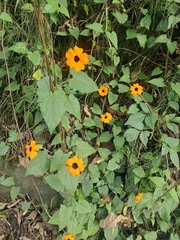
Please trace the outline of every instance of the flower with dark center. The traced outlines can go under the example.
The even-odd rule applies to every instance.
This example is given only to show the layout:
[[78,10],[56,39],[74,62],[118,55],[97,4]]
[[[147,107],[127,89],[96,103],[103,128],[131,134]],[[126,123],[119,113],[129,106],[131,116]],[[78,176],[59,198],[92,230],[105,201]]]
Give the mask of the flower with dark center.
[[74,49],[69,49],[66,53],[66,59],[67,57],[66,63],[70,68],[74,68],[76,72],[78,72],[85,69],[85,64],[89,63],[88,62],[88,55],[87,53],[83,53],[83,49],[76,46],[75,45]]
[[31,158],[32,160],[36,155],[37,157],[37,151],[38,153],[39,149],[36,143],[36,141],[32,140],[31,141],[29,145],[26,145],[26,152],[27,156]]
[[112,117],[112,115],[110,113],[106,112],[105,114],[101,114],[101,116],[100,121],[105,123],[109,123],[111,121]]
[[140,95],[141,95],[143,91],[143,87],[137,83],[136,83],[132,85],[131,84],[130,89],[131,93],[133,96]]
[[79,157],[75,156],[71,158],[69,158],[66,162],[67,167],[68,165],[68,172],[72,174],[74,176],[79,176],[80,174],[80,172],[84,171],[85,165],[84,167],[84,163],[82,159],[83,158],[77,158]]
[[109,90],[108,87],[104,86],[102,86],[98,89],[98,94],[99,92],[100,96],[106,96],[107,95]]
[[63,237],[63,240],[75,240],[75,238],[70,234],[66,235]]

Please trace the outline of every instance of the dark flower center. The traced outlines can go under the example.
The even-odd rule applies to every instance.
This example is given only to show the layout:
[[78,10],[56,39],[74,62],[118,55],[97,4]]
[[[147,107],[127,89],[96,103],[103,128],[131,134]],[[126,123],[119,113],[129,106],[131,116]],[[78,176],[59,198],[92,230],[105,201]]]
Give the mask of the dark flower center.
[[78,164],[77,163],[73,163],[72,166],[73,169],[77,169],[78,168]]
[[135,91],[138,91],[138,88],[136,86]]
[[107,119],[107,116],[105,116],[105,119]]
[[102,91],[103,92],[105,92],[104,88]]
[[32,147],[30,145],[29,151],[31,152],[32,151]]
[[74,61],[77,62],[81,59],[76,55],[74,58]]

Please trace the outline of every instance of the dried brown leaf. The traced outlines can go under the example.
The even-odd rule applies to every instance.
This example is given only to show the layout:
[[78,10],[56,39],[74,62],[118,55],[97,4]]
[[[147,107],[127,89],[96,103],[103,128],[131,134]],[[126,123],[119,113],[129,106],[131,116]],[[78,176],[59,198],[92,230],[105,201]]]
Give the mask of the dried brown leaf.
[[142,238],[139,234],[136,239],[137,240],[142,240]]
[[130,228],[131,226],[131,222],[133,222],[133,221],[130,217],[121,215],[117,215],[112,212],[106,217],[106,218],[101,220],[99,225],[100,225],[101,228],[112,228],[116,227],[118,223],[123,223],[125,227],[126,226]]
[[6,207],[7,203],[0,203],[0,210],[2,210]]
[[84,109],[84,111],[88,117],[91,117],[91,113],[90,112],[87,104],[85,104]]
[[32,220],[36,220],[35,219],[38,213],[36,210],[34,210],[29,214],[30,215],[25,218],[27,219]]
[[20,155],[18,155],[19,161],[19,162],[23,167],[27,168],[29,164],[30,161],[29,161],[28,157],[23,157]]

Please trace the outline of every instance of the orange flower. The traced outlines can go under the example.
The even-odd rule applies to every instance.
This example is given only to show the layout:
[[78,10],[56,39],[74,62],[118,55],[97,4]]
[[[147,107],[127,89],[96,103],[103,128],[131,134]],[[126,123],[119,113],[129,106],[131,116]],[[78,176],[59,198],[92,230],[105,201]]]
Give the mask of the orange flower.
[[85,66],[84,65],[88,63],[88,55],[85,53],[83,53],[83,49],[76,46],[75,46],[73,51],[73,49],[69,49],[66,53],[66,59],[67,57],[66,63],[70,68],[74,68],[76,72],[78,72],[85,69]]
[[139,95],[141,95],[143,91],[143,87],[137,83],[135,84],[134,84],[131,86],[130,87],[131,94],[134,96]]
[[67,234],[69,235],[64,236],[63,240],[75,240],[73,236],[71,234]]
[[98,90],[98,91],[101,97],[102,96],[106,96],[107,95],[109,90],[108,87],[104,86],[101,86]]
[[139,193],[136,197],[136,204],[139,203],[139,202],[143,196],[143,193]]
[[111,121],[112,117],[112,115],[110,113],[106,112],[105,114],[101,114],[101,116],[100,121],[105,123],[109,123]]
[[36,141],[32,140],[31,141],[29,145],[26,145],[26,152],[27,156],[31,158],[32,159],[37,156],[37,153],[39,150],[38,146],[36,145]]
[[79,157],[75,156],[71,158],[69,158],[66,162],[67,167],[68,165],[68,172],[72,174],[74,176],[79,176],[80,174],[80,172],[84,171],[85,165],[84,167],[84,163],[82,159],[83,158],[77,158]]

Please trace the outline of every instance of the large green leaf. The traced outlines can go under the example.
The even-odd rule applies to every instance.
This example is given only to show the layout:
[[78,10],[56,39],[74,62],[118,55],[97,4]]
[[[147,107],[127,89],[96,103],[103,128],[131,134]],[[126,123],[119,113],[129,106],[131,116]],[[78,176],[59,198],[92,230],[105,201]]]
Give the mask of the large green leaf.
[[179,168],[179,158],[177,153],[174,149],[170,149],[169,151],[170,155],[170,158],[173,163],[177,168],[178,170]]
[[8,146],[2,141],[0,144],[0,156],[2,156],[6,154],[9,148],[9,146]]
[[70,195],[73,196],[73,195],[77,188],[78,182],[79,184],[79,178],[80,180],[79,176],[72,176],[71,173],[68,172],[68,167],[64,165],[65,166],[62,166],[60,170],[60,174],[58,174],[58,177],[61,183],[67,190]]
[[80,107],[78,99],[72,94],[67,98],[66,104],[66,108],[69,113],[73,114],[76,118],[80,120],[81,116],[80,118]]
[[96,152],[96,150],[86,142],[81,140],[78,140],[76,143],[77,148],[76,151],[76,155],[83,158],[88,156],[91,155],[91,154]]
[[118,46],[118,43],[117,34],[113,31],[111,32],[106,32],[106,34],[109,39],[117,50]]
[[124,135],[127,141],[130,142],[131,142],[137,139],[139,135],[140,131],[134,128],[129,128],[129,129],[125,131]]
[[26,176],[28,175],[32,175],[41,174],[47,172],[48,169],[49,171],[50,164],[50,160],[48,158],[48,152],[46,151],[43,151],[39,152],[37,156],[33,159],[30,162],[28,166],[27,173],[26,171]]
[[4,21],[11,22],[12,24],[12,19],[10,15],[8,13],[4,12],[2,12],[0,16],[0,19]]
[[[67,98],[65,93],[59,86],[59,89],[54,91],[54,93],[47,89],[43,89],[39,88],[37,92],[38,96],[38,100],[40,104],[40,109],[46,123],[49,129],[49,130],[51,134],[61,120],[66,110],[66,106],[65,103]],[[41,81],[40,79],[39,83]]]
[[64,191],[64,187],[59,179],[59,174],[62,174],[60,173],[56,174],[50,174],[44,177],[45,181],[48,183],[51,188],[56,190],[56,191],[61,193],[62,192]]
[[71,69],[71,73],[73,77],[73,78],[69,80],[69,84],[72,89],[75,90],[80,91],[82,93],[88,93],[93,92],[98,90],[98,88],[95,82],[85,73],[81,71],[79,72],[74,71],[76,70]]
[[65,226],[66,228],[66,226],[69,221],[71,217],[73,212],[73,208],[71,207],[67,207],[63,205],[61,205],[60,210],[56,211],[54,215],[53,215],[49,221],[50,224],[54,224],[59,226],[59,231],[61,231]]

